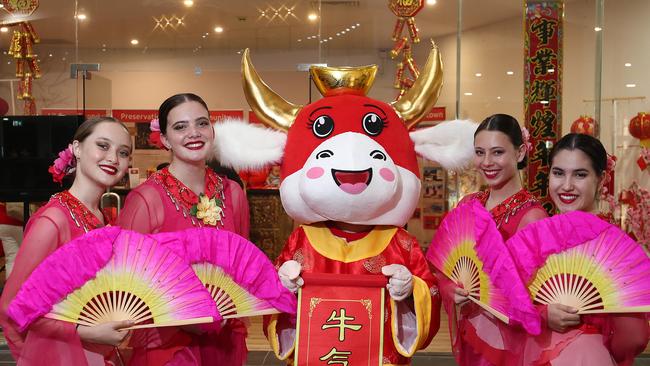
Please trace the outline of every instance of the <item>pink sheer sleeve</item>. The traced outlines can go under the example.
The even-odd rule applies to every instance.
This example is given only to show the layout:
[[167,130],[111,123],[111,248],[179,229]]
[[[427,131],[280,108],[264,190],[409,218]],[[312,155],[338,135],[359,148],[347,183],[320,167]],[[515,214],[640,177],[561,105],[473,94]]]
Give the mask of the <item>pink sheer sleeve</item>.
[[233,205],[234,221],[235,228],[234,232],[245,238],[249,239],[250,220],[248,203],[245,192],[242,189],[236,182],[229,180],[228,182],[230,190],[230,198]]
[[125,229],[133,230],[142,233],[156,233],[160,231],[164,218],[164,208],[160,199],[160,196],[154,187],[148,186],[141,186],[131,191],[128,195],[117,221],[117,225]]
[[[0,324],[3,329],[7,342],[14,357],[22,365],[38,365],[42,364],[53,365],[86,365],[86,359],[80,339],[73,324],[49,319],[42,318],[36,321],[24,332],[19,332],[18,327],[7,315],[6,311],[10,303],[19,290],[22,284],[41,261],[61,245],[70,240],[69,224],[63,212],[56,208],[50,207],[30,220],[26,230],[25,237],[17,255],[14,269],[5,287],[0,300]],[[42,355],[48,355],[47,359]]]

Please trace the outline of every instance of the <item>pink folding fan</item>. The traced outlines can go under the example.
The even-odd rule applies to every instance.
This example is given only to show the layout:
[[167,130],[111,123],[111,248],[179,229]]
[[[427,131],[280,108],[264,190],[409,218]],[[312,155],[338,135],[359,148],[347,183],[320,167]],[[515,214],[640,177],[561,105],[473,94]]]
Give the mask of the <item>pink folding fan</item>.
[[513,261],[494,222],[489,213],[476,199],[460,205],[445,216],[426,254],[427,259],[443,274],[469,291],[469,299],[507,324],[513,321],[520,323],[530,334],[538,334],[540,330],[539,316],[530,299]]
[[210,293],[220,314],[225,318],[236,318],[284,312],[295,314],[297,306],[296,296],[282,286],[275,268],[266,255],[252,243],[244,238],[231,232],[209,228],[196,228],[178,232],[154,234],[153,237],[171,248],[186,259]]
[[40,263],[25,282],[7,310],[9,315],[23,331],[35,320],[42,316],[89,326],[109,321],[130,320],[137,324],[133,328],[180,325],[212,322],[221,318],[213,306],[211,297],[184,259],[148,236],[116,227],[109,227],[92,231],[61,247]]
[[512,253],[519,268],[522,278],[528,285],[530,295],[537,304],[564,304],[578,309],[578,314],[601,313],[650,312],[650,260],[642,247],[617,227],[608,223],[589,213],[578,211],[574,211],[532,223],[509,239],[506,244]]

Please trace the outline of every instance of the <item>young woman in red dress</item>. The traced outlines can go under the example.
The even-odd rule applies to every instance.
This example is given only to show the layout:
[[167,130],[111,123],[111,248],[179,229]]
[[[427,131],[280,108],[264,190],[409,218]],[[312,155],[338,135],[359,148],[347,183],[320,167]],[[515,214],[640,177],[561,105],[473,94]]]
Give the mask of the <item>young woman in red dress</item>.
[[[485,119],[479,126],[474,135],[474,143],[475,151],[474,166],[480,173],[489,187],[487,190],[474,193],[463,198],[460,203],[473,199],[479,200],[492,215],[504,241],[528,224],[547,217],[546,212],[538,201],[527,191],[523,189],[518,170],[522,169],[526,166],[527,138],[515,118],[504,114],[495,114]],[[443,303],[450,318],[450,330],[453,351],[459,364],[470,366],[501,365],[509,364],[512,348],[511,343],[516,342],[516,330],[512,329],[467,299],[468,292],[442,276],[438,276],[443,284],[442,289]]]
[[[197,95],[186,93],[172,96],[163,102],[159,108],[158,125],[161,144],[173,154],[170,165],[153,174],[142,184],[129,193],[118,221],[121,227],[144,233],[168,232],[204,226],[231,231],[247,238],[249,233],[249,210],[245,194],[237,183],[215,173],[205,164],[213,149],[214,133],[206,103]],[[176,328],[168,328],[134,332],[130,344],[135,347],[131,363],[137,365],[244,365],[247,352],[245,341],[247,333],[245,325],[239,320],[231,320],[222,324]],[[200,202],[211,208],[206,211],[191,209]]]
[[66,322],[43,318],[33,322],[25,332],[20,332],[17,326],[7,315],[6,310],[23,283],[40,263],[57,248],[89,231],[110,224],[99,207],[102,194],[121,179],[128,169],[132,146],[129,133],[124,125],[109,116],[85,121],[77,130],[69,148],[60,153],[60,157],[50,169],[56,181],[60,181],[74,166],[74,181],[70,189],[53,195],[49,202],[35,213],[28,222],[22,244],[18,252],[13,269],[0,299],[0,323],[12,354],[19,365],[105,365],[106,361],[118,357],[112,350],[123,341],[128,332],[119,329],[129,326],[129,322],[111,322],[92,327],[79,326]]
[[[632,365],[635,356],[644,350],[648,342],[649,333],[648,324],[645,314],[590,315],[582,316],[576,314],[576,309],[559,304],[552,304],[547,306],[538,306],[542,315],[542,334],[527,339],[522,365],[592,365],[596,366],[613,365]],[[581,134],[568,134],[557,142],[550,154],[551,170],[549,181],[549,193],[560,214],[577,210],[591,212],[603,218],[598,211],[596,198],[603,184],[603,177],[608,173],[608,160],[606,151],[601,142],[592,136]]]

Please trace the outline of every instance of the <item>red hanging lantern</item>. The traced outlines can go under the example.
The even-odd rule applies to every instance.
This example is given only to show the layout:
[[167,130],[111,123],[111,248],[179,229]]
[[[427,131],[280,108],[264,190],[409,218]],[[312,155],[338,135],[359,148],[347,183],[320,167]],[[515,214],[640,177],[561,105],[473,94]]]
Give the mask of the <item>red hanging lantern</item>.
[[630,120],[629,129],[630,134],[634,137],[640,140],[641,145],[646,148],[650,148],[650,114],[646,114],[645,112],[639,112],[635,117]]
[[597,130],[597,124],[594,118],[586,115],[582,115],[573,122],[570,129],[572,133],[577,133],[590,135],[595,137]]

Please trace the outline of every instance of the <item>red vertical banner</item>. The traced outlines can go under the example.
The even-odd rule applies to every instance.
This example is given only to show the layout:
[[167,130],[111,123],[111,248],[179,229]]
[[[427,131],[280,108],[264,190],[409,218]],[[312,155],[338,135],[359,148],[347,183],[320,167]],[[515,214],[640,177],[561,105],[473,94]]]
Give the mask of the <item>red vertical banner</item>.
[[543,1],[527,0],[525,8],[524,35],[525,60],[524,65],[524,108],[525,124],[530,133],[532,148],[528,153],[527,189],[538,198],[550,213],[553,209],[553,205],[548,195],[548,182],[550,167],[548,155],[553,144],[559,139],[561,132],[561,99],[563,30],[564,5],[562,0],[551,0]]
[[297,342],[294,362],[296,366],[347,365],[364,365],[381,366],[383,357],[384,291],[387,277],[379,275],[308,274],[303,274],[304,284],[299,293],[299,306],[297,326]]

